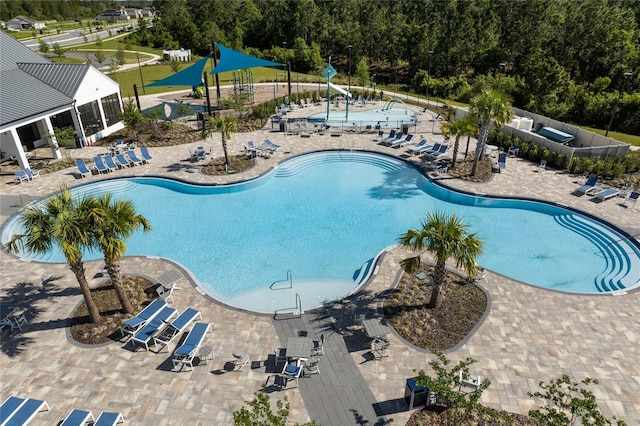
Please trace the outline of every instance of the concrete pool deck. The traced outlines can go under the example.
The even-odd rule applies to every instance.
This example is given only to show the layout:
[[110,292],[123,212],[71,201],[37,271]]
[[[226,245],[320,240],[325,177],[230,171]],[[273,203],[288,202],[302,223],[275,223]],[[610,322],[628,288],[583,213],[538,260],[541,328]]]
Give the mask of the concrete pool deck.
[[[0,304],[14,299],[30,304],[30,324],[21,332],[4,333],[0,358],[1,400],[10,395],[45,399],[52,410],[37,415],[32,424],[53,424],[62,420],[72,408],[90,409],[95,415],[103,410],[122,412],[128,424],[177,425],[233,424],[232,416],[272,374],[264,364],[275,347],[287,345],[282,333],[292,333],[296,324],[288,328],[268,317],[232,310],[204,298],[191,287],[187,276],[181,279],[172,304],[180,311],[189,305],[200,310],[214,330],[204,341],[213,348],[215,359],[206,366],[197,365],[192,372],[169,372],[170,352],[132,352],[116,342],[97,348],[82,348],[66,339],[66,321],[81,298],[76,280],[65,264],[45,264],[21,261],[1,251]],[[526,414],[536,404],[526,393],[537,390],[537,381],[555,378],[566,372],[577,381],[587,376],[598,379],[601,383],[592,387],[603,414],[624,419],[629,425],[640,423],[640,328],[640,291],[621,296],[585,296],[558,293],[521,284],[489,271],[482,285],[491,296],[491,310],[486,320],[462,347],[447,355],[453,362],[470,356],[478,361],[470,370],[493,381],[481,400],[488,406]],[[427,366],[433,355],[409,346],[393,334],[390,357],[371,362],[368,349],[354,344],[349,338],[358,332],[342,334],[325,328],[319,313],[309,312],[301,320],[314,339],[323,331],[327,338],[326,354],[320,361],[321,375],[300,380],[300,389],[290,383],[286,390],[270,392],[272,400],[288,396],[292,405],[290,420],[327,419],[320,424],[357,424],[356,412],[373,425],[379,416],[403,425],[411,414],[401,403],[406,379]],[[188,150],[200,145],[213,148],[212,157],[222,156],[219,135],[202,142],[150,150],[155,160],[150,164],[105,175],[76,179],[69,169],[41,176],[37,181],[20,184],[8,183],[14,178],[2,176],[2,222],[25,201],[46,196],[64,184],[72,186],[109,177],[144,174],[165,176],[203,183],[223,183],[257,176],[288,156],[319,149],[365,149],[401,156],[405,151],[378,145],[370,134],[346,133],[339,137],[313,135],[308,139],[271,131],[270,122],[264,129],[248,134],[234,134],[229,142],[229,153],[239,153],[248,139],[258,143],[267,138],[287,148],[270,159],[258,158],[256,166],[246,173],[221,177],[206,176],[197,172],[198,164],[187,162]],[[538,170],[537,165],[521,159],[508,158],[507,169],[487,183],[475,184],[438,175],[447,185],[479,193],[526,196],[559,202],[606,219],[633,235],[640,233],[640,208],[629,209],[621,206],[622,199],[614,198],[598,204],[588,197],[571,194],[577,185],[574,176],[552,170]],[[316,402],[324,380],[339,381],[339,369],[356,372],[370,388],[348,405],[336,393]],[[378,273],[365,290],[373,296],[389,288],[395,281],[403,251],[397,247],[385,255]],[[154,278],[174,266],[164,260],[136,257],[123,260],[122,271]],[[241,372],[228,372],[233,351],[245,350],[255,364]],[[431,123],[423,114],[416,134],[439,139],[439,122]],[[94,261],[86,263],[87,275],[92,285],[101,281],[102,262]],[[73,157],[89,157],[106,152],[103,146],[69,151]],[[306,116],[321,110],[322,106],[295,110],[290,116]],[[372,403],[395,409],[364,408]],[[329,416],[338,411],[342,417]]]

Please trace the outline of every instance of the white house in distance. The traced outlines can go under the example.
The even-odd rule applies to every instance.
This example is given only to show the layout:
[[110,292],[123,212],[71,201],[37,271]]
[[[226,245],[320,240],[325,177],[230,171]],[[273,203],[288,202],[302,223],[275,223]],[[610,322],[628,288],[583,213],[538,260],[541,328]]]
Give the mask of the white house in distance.
[[96,20],[101,21],[129,21],[130,17],[124,8],[120,9],[113,9],[105,10],[96,17]]
[[54,128],[73,127],[80,143],[89,145],[125,127],[120,118],[122,111],[122,102],[119,85],[89,64],[54,64],[5,33],[0,32],[0,105],[0,163],[14,157],[22,168],[29,167],[27,152],[36,148],[49,145],[55,158],[62,158],[61,153],[54,135]]
[[45,28],[45,22],[41,21],[37,21],[24,16],[19,15],[11,19],[5,23],[5,27],[9,30],[15,31],[28,30],[34,29],[37,30]]

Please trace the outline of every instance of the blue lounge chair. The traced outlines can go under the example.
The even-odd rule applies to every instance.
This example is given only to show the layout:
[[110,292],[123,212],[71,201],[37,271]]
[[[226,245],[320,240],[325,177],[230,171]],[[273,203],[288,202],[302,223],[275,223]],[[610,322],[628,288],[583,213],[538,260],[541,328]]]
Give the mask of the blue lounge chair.
[[418,143],[412,146],[407,149],[407,152],[412,155],[417,155],[424,151],[429,150],[433,148],[433,145],[429,145],[429,143],[427,139],[421,139]]
[[91,412],[85,410],[73,409],[66,417],[63,421],[59,426],[82,426],[86,424],[90,419],[93,423],[95,420]]
[[432,152],[439,152],[443,144],[439,143],[435,143],[431,148],[421,148],[418,152],[418,154],[425,154],[428,158]]
[[276,152],[280,149],[282,148],[282,146],[275,143],[274,143],[268,139],[265,139],[264,142],[265,146],[266,144],[267,149],[275,153]]
[[39,412],[44,410],[49,411],[50,409],[48,405],[45,401],[31,398],[27,399],[11,396],[6,399],[0,407],[0,425],[5,426],[27,425]]
[[388,141],[395,140],[396,138],[396,133],[395,129],[392,129],[387,137],[381,139],[380,143],[383,144],[387,143]]
[[598,182],[598,177],[596,176],[592,176],[587,179],[587,180],[585,184],[580,186],[581,187],[576,188],[575,192],[579,194],[581,193],[586,195],[590,192],[595,190]]
[[24,173],[28,176],[29,180],[33,180],[39,177],[39,172],[35,171],[37,172],[32,171],[30,168],[25,168],[24,171]]
[[87,166],[84,160],[80,158],[75,160],[77,169],[81,177],[85,177],[87,175],[91,175],[92,173],[90,169]]
[[101,156],[95,156],[93,157],[95,166],[99,174],[100,173],[109,173],[109,170],[106,165],[105,165]]
[[247,145],[245,148],[245,153],[253,157],[256,157],[258,153],[257,147],[255,145],[253,141],[249,141],[248,140]]
[[147,147],[141,147],[140,150],[143,161],[147,163],[151,162],[153,158],[149,152]]
[[201,318],[201,313],[197,310],[189,307],[179,314],[172,322],[168,323],[164,329],[157,335],[153,338],[156,345],[162,345],[157,352],[160,352],[162,348],[168,346],[173,340],[177,336],[181,333],[197,318]]
[[633,206],[634,208],[638,201],[638,200],[640,197],[640,193],[638,192],[632,191],[622,204],[626,206],[627,203],[633,204],[632,208]]
[[206,333],[211,331],[210,324],[206,323],[196,322],[188,334],[181,346],[175,350],[172,361],[174,367],[188,365],[193,369],[193,362],[197,352],[204,339]]
[[127,159],[124,155],[124,154],[121,153],[116,155],[116,164],[122,168],[129,167],[133,166],[132,165]]
[[507,156],[508,154],[503,152],[499,154],[498,159],[497,165],[499,170],[506,169],[506,162]]
[[108,155],[103,157],[104,162],[110,172],[117,171],[119,168],[114,161],[113,157]]
[[128,150],[126,153],[128,157],[130,160],[130,162],[137,166],[142,164],[142,161],[138,158],[133,150]]
[[124,423],[124,418],[121,413],[113,412],[101,412],[93,425],[94,426],[114,426],[119,423]]
[[606,188],[608,189],[601,190],[594,194],[596,199],[601,200],[599,201],[604,201],[620,194],[620,190],[617,188]]
[[17,171],[15,172],[14,173],[15,177],[15,181],[19,182],[20,183],[24,182],[29,181],[29,179],[27,175],[22,171]]
[[149,350],[149,343],[153,341],[153,336],[157,334],[164,323],[173,317],[177,313],[176,309],[166,306],[155,316],[151,319],[141,328],[137,331],[129,341],[134,345],[134,349],[138,349],[136,344],[144,345],[147,351]]
[[138,330],[159,313],[167,304],[165,301],[156,299],[135,316],[124,321],[124,325],[121,329],[121,333],[123,336],[127,334],[131,336]]
[[413,134],[408,134],[402,138],[394,141],[390,144],[390,146],[399,148],[407,145],[411,143],[412,143],[413,138]]

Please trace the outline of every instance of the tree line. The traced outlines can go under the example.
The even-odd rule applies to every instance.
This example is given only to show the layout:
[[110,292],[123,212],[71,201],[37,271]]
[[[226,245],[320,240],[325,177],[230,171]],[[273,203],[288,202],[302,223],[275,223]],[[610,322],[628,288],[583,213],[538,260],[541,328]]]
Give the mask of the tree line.
[[280,62],[291,61],[294,71],[316,73],[325,66],[329,56],[340,73],[354,75],[356,64],[365,59],[378,84],[397,84],[418,93],[429,93],[435,96],[464,101],[472,97],[472,87],[491,80],[512,98],[515,106],[563,120],[605,128],[616,104],[618,113],[611,129],[640,135],[640,78],[640,50],[638,22],[640,2],[608,0],[585,0],[570,2],[559,0],[448,0],[322,0],[157,0],[152,3],[158,13],[152,28],[144,28],[137,40],[143,44],[167,48],[184,47],[202,55],[210,53],[212,39],[229,47]]

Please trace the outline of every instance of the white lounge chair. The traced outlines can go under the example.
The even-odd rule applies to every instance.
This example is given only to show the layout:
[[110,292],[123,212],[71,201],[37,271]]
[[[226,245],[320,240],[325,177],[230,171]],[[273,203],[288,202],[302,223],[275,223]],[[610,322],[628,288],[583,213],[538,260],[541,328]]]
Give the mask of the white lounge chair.
[[156,345],[162,345],[158,350],[159,353],[162,349],[162,347],[167,347],[173,340],[177,336],[181,333],[197,318],[201,319],[201,315],[200,311],[189,307],[183,311],[172,321],[166,324],[166,327],[157,335],[153,338]]
[[391,147],[399,147],[397,148],[403,147],[409,144],[413,143],[413,134],[409,134],[400,139],[397,139],[390,144]]
[[136,344],[144,345],[146,350],[149,351],[149,343],[153,342],[153,338],[160,330],[164,323],[173,317],[177,313],[176,309],[166,306],[135,333],[129,341],[134,345],[134,349],[138,349]]
[[580,186],[581,187],[576,188],[575,192],[579,194],[581,193],[587,195],[591,192],[595,190],[597,187],[598,181],[598,177],[596,176],[592,176],[587,179],[587,180],[585,184]]
[[608,199],[616,196],[620,194],[620,190],[617,188],[608,188],[597,192],[594,194],[595,198],[601,201],[602,202]]
[[101,412],[93,425],[94,426],[114,426],[119,423],[124,423],[124,418],[121,413],[115,412]]
[[80,158],[75,160],[77,169],[81,177],[85,177],[87,175],[92,175],[91,171],[86,164],[84,160]]
[[193,362],[207,332],[211,332],[210,324],[206,323],[197,322],[191,329],[182,345],[175,350],[172,361],[174,368],[180,364],[181,368],[185,365],[190,366],[193,370]]
[[135,316],[124,321],[123,327],[121,329],[121,333],[124,337],[127,333],[130,337],[134,334],[149,321],[159,313],[163,308],[167,306],[167,303],[163,300],[156,299],[147,306]]
[[15,425],[26,425],[41,411],[49,411],[50,409],[48,405],[45,401],[31,398],[21,398],[13,396],[9,396],[0,407],[0,425],[4,426]]
[[73,409],[65,418],[59,426],[81,426],[85,425],[88,421],[95,422],[95,420],[91,412],[89,411],[77,409]]

